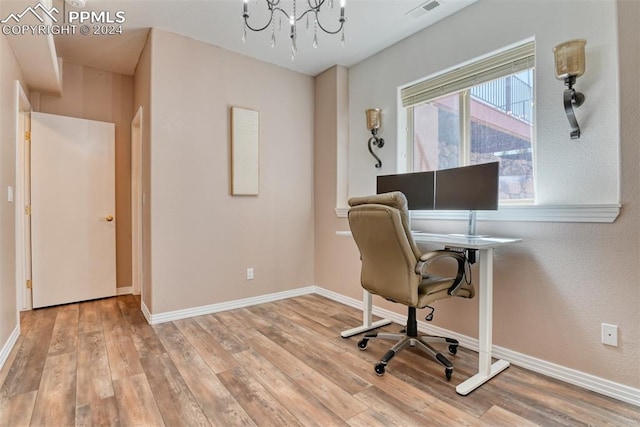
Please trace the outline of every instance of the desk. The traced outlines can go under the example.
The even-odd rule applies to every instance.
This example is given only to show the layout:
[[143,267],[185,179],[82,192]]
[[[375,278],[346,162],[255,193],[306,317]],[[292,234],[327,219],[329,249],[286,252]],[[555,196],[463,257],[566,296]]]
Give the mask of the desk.
[[[437,234],[418,232],[413,232],[414,239],[417,243],[440,244],[445,246],[472,249],[477,249],[479,253],[479,280],[478,284],[479,310],[479,343],[478,347],[479,359],[479,366],[478,373],[464,381],[456,387],[456,392],[462,395],[466,395],[498,374],[509,366],[509,361],[499,360],[491,364],[493,308],[493,254],[494,248],[505,245],[520,242],[522,239],[489,237],[469,237],[461,235]],[[346,337],[378,327],[371,321],[372,295],[365,291],[363,314],[364,319],[363,326],[342,332],[342,336]],[[342,236],[352,236],[349,231],[335,233]],[[388,319],[386,323],[380,321],[375,323],[389,324]],[[369,318],[369,324],[365,320]]]

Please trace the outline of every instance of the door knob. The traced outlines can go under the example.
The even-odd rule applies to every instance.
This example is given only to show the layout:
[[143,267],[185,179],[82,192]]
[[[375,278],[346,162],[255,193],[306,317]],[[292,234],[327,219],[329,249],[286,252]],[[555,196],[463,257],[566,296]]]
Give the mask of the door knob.
[[108,222],[112,222],[114,219],[115,218],[111,215],[109,215],[105,217],[105,220]]

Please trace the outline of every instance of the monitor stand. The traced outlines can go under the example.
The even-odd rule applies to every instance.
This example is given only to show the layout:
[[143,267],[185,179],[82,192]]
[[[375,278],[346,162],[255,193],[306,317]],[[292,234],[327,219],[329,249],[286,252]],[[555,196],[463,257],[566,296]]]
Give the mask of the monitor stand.
[[476,211],[471,210],[470,212],[469,210],[468,229],[468,236],[475,236],[476,234]]
[[471,210],[469,212],[468,225],[468,229],[466,234],[451,234],[452,236],[456,236],[470,238],[477,238],[488,237],[488,235],[480,235],[476,234],[476,211]]

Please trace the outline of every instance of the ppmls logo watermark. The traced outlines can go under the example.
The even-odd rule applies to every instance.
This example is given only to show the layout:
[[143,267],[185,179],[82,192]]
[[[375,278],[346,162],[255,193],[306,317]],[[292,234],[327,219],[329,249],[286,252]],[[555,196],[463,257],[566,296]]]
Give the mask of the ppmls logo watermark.
[[29,6],[19,13],[11,13],[5,18],[0,21],[2,25],[2,34],[7,35],[62,35],[66,34],[73,35],[114,35],[123,33],[123,28],[126,18],[124,11],[84,11],[70,10],[63,22],[59,22],[59,10],[55,7],[48,8],[39,3],[34,6]]

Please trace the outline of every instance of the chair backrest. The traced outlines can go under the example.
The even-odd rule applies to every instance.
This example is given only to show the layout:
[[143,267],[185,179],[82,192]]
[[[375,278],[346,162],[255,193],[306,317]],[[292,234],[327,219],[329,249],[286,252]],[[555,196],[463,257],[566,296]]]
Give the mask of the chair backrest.
[[360,252],[362,261],[361,284],[369,292],[398,303],[414,306],[418,303],[418,287],[423,277],[414,270],[421,254],[411,234],[406,198],[400,191],[371,196],[350,198],[348,216],[351,232]]

